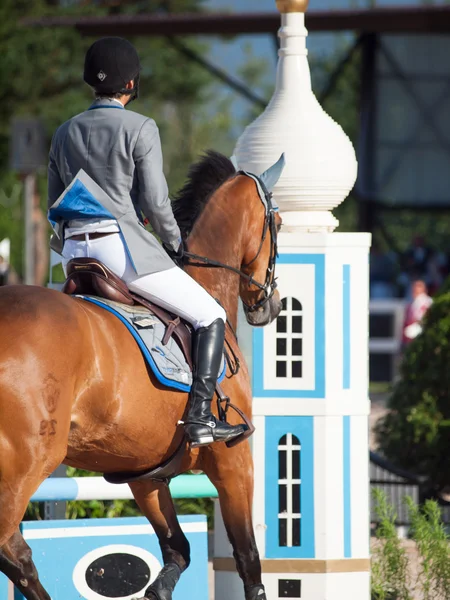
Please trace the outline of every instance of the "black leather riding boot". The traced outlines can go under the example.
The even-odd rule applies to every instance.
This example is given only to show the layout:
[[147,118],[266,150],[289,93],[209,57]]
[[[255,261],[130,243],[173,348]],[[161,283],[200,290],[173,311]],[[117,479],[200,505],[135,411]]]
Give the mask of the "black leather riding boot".
[[222,319],[218,319],[209,326],[198,329],[195,333],[193,343],[193,361],[194,365],[193,380],[189,401],[189,405],[185,423],[185,430],[188,440],[192,447],[204,445],[214,442],[226,442],[242,434],[246,430],[244,425],[233,426],[217,420],[211,412],[211,402],[213,398],[223,354],[225,331],[225,325]]

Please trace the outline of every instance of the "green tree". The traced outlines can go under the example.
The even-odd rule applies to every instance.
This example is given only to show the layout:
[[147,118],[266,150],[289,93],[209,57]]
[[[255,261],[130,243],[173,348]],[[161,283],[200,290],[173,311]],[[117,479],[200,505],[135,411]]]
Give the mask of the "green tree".
[[[0,50],[2,57],[0,65],[0,191],[8,197],[17,181],[9,171],[8,158],[11,118],[27,115],[43,119],[49,140],[55,129],[65,120],[86,109],[92,98],[91,92],[82,80],[82,68],[85,52],[94,39],[81,37],[76,30],[66,28],[24,27],[23,19],[65,14],[86,16],[92,14],[155,12],[194,12],[202,9],[203,0],[176,0],[156,3],[150,0],[133,3],[123,2],[114,6],[93,2],[83,2],[63,9],[51,0],[4,0],[0,5]],[[212,77],[204,70],[179,53],[166,38],[137,38],[131,40],[136,44],[142,60],[141,97],[131,108],[155,119],[160,128],[169,187],[173,192],[181,186],[189,166],[204,148],[213,147],[228,152],[232,146],[229,134],[231,118],[226,105],[217,115],[207,114],[206,108],[213,95]],[[0,239],[8,237],[12,238],[13,264],[20,273],[22,267],[22,244],[20,204],[14,209],[0,197]],[[39,176],[38,185],[44,210],[46,205],[46,169]],[[199,52],[207,52],[208,45],[190,39],[183,42]]]
[[450,281],[447,282],[442,291],[435,299],[425,318],[423,332],[407,347],[401,367],[400,379],[395,385],[388,404],[390,412],[377,423],[376,431],[381,451],[396,464],[423,476],[427,479],[431,489],[440,490],[449,483],[450,471],[450,368]]

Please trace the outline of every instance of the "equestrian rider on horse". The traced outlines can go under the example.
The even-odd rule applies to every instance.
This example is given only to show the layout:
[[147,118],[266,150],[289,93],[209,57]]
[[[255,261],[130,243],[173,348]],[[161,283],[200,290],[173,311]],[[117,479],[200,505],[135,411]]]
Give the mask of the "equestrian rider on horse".
[[[193,342],[194,373],[185,425],[186,436],[193,447],[220,441],[228,441],[242,434],[245,428],[241,425],[233,426],[219,421],[211,414],[211,404],[223,355],[226,315],[222,307],[209,295],[205,289],[173,262],[183,257],[183,247],[179,228],[173,214],[163,171],[163,161],[158,128],[152,119],[125,109],[125,105],[138,97],[140,62],[136,49],[124,38],[108,37],[96,41],[87,51],[84,68],[84,79],[94,90],[95,100],[88,110],[74,117],[59,127],[53,137],[49,159],[48,182],[49,210],[77,177],[80,172],[101,189],[103,196],[108,199],[108,206],[88,203],[82,192],[65,212],[60,227],[52,237],[51,246],[62,255],[64,268],[72,258],[90,257],[101,261],[127,284],[130,290],[178,315],[191,323],[195,331]],[[148,218],[154,230],[163,242],[163,248],[142,224],[142,214]]]

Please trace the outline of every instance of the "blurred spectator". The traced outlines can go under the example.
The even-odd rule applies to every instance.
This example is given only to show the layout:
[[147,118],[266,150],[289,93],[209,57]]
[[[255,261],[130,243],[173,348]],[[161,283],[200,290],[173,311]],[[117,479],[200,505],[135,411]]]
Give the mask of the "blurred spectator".
[[403,344],[404,346],[408,344],[420,334],[422,330],[421,321],[432,303],[432,299],[428,294],[427,284],[422,280],[415,280],[412,285],[412,300],[408,305],[406,309],[403,333]]
[[427,274],[426,281],[428,285],[429,294],[432,296],[438,291],[448,274],[448,260],[445,253],[436,251],[431,255],[427,265]]
[[384,298],[393,298],[395,295],[395,283],[396,265],[395,256],[391,253],[383,253],[375,241],[371,248],[370,257],[370,297],[375,299]]
[[413,239],[411,246],[405,253],[405,264],[406,270],[409,275],[423,278],[426,275],[429,261],[432,255],[432,250],[426,245],[423,237],[417,234]]
[[8,262],[4,259],[4,257],[0,255],[0,286],[8,285],[7,284],[8,282],[9,266]]
[[428,272],[429,268],[429,264],[433,254],[431,249],[426,245],[423,237],[417,234],[413,239],[410,247],[404,254],[402,258],[402,271],[398,279],[398,283],[402,289],[401,295],[408,299],[412,299],[412,284],[414,280],[419,279],[429,283]]

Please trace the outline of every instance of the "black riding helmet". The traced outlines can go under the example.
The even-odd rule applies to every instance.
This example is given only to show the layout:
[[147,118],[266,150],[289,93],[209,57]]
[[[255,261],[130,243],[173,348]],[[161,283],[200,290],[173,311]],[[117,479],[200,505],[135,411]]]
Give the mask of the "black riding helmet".
[[[93,88],[98,95],[105,94],[105,95],[119,93],[130,95],[132,100],[138,97],[139,75],[141,67],[138,54],[135,48],[128,40],[118,37],[106,37],[98,40],[91,45],[86,54],[84,68],[84,81]],[[134,80],[134,87],[128,91],[125,86],[130,80]]]

